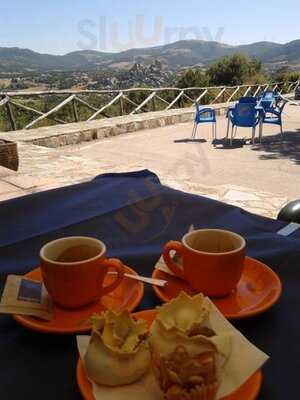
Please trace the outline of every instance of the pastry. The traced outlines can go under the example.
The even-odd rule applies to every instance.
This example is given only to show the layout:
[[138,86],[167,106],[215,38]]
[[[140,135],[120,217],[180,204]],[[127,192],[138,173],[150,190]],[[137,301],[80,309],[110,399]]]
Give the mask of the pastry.
[[92,318],[92,332],[91,337],[85,357],[85,367],[89,378],[93,381],[101,385],[114,386],[130,384],[140,379],[149,369],[151,362],[151,355],[148,342],[148,328],[146,322],[142,320],[135,321],[126,310],[118,314],[111,311],[107,311]]
[[231,335],[226,332],[215,332],[212,328],[210,322],[211,302],[201,294],[191,297],[182,292],[177,298],[159,308],[156,318],[151,327],[149,341],[151,346],[153,369],[166,400],[215,400],[217,392],[221,382],[223,370],[231,351]]

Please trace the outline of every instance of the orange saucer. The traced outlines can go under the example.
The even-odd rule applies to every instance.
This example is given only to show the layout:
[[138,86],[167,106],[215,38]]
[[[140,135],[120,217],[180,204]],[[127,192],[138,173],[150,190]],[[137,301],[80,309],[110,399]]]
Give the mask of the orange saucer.
[[[61,334],[82,333],[89,332],[91,328],[89,318],[95,313],[100,313],[106,309],[111,309],[117,311],[127,309],[131,312],[138,306],[142,299],[144,292],[144,283],[124,277],[123,281],[117,289],[105,296],[99,301],[88,306],[73,310],[64,309],[54,304],[54,317],[52,321],[47,321],[34,317],[24,315],[14,314],[13,316],[15,320],[25,327],[40,332]],[[26,277],[38,281],[42,280],[40,267],[24,275]],[[137,275],[139,274],[126,265],[126,273]],[[105,285],[109,284],[114,278],[110,276],[106,276],[105,281]]]
[[[247,380],[238,390],[228,396],[222,398],[221,400],[255,400],[259,393],[261,387],[262,381],[262,375],[261,371],[257,371],[254,375]],[[77,365],[76,375],[79,388],[82,395],[85,400],[94,400],[92,389],[92,385],[88,379],[82,362],[80,358],[79,359]],[[156,314],[156,310],[149,310],[145,311],[139,312],[133,314],[134,317],[146,320],[148,324],[149,329],[154,319]],[[133,400],[139,400],[138,398]]]
[[[243,274],[236,290],[229,295],[223,298],[211,298],[213,302],[227,319],[239,319],[251,317],[262,313],[268,309],[279,300],[282,290],[282,285],[280,279],[274,271],[264,264],[250,257],[246,257]],[[165,287],[153,287],[154,291],[162,301],[167,302],[176,297],[182,290],[192,295],[196,293],[187,282],[159,270],[155,269],[151,277],[158,279],[163,279],[168,281]]]

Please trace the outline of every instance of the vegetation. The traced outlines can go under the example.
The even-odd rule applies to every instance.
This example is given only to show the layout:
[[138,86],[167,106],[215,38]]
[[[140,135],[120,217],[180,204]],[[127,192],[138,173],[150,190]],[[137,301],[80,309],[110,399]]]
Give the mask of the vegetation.
[[195,69],[191,69],[187,71],[181,76],[180,76],[177,82],[177,87],[181,88],[196,87],[205,87],[209,86],[210,82],[210,78],[208,74],[198,69],[194,70]]
[[[221,89],[212,87],[221,86],[235,86],[245,84],[256,84],[270,82],[284,82],[283,90],[287,90],[289,86],[288,82],[300,80],[300,73],[294,72],[287,68],[281,68],[275,73],[268,75],[264,72],[260,61],[248,57],[241,54],[234,54],[230,56],[226,56],[213,64],[206,70],[202,67],[188,69],[181,73],[174,73],[165,69],[165,66],[158,62],[151,63],[147,66],[137,63],[128,70],[112,70],[106,69],[90,72],[72,72],[56,71],[44,73],[27,72],[23,74],[0,73],[0,83],[5,91],[31,88],[37,91],[45,91],[55,89],[119,89],[131,87],[154,87],[175,86],[180,88],[211,87],[207,93],[203,93],[203,89],[186,90],[185,95],[178,100],[176,107],[190,106],[195,98],[201,97],[201,104],[208,104],[214,99],[219,102],[226,102],[230,95],[233,101],[238,99],[241,95],[241,91],[237,91],[233,88],[227,88],[226,92],[217,97]],[[127,94],[129,101],[125,99],[112,105],[96,118],[111,117],[132,112],[136,106],[144,101],[149,96],[149,92],[136,90]],[[28,97],[17,97],[15,101],[19,103],[45,113],[52,109],[68,97],[68,94],[50,95],[41,97],[36,95]],[[174,92],[168,91],[160,91],[159,98],[154,98],[143,107],[143,111],[162,110],[166,108],[166,102],[170,103],[175,97]],[[15,118],[17,129],[21,129],[35,119],[38,115],[30,111],[24,111],[11,104],[11,108]],[[109,102],[115,94],[81,94],[80,97],[96,109],[100,108]],[[55,113],[55,119],[67,122],[74,122],[75,118],[74,106],[70,103]],[[7,105],[4,104],[0,109],[0,130],[11,130]],[[83,121],[88,119],[95,112],[82,103],[76,103],[79,120]],[[46,119],[39,122],[35,127],[46,126],[57,124],[53,119]],[[257,89],[253,89],[248,95],[255,94]]]
[[227,56],[213,64],[208,70],[207,73],[212,83],[217,86],[223,85],[230,86],[234,86],[243,84],[248,83],[257,83],[257,81],[267,81],[263,75],[262,70],[262,63],[255,59],[251,59],[246,56],[237,53],[229,57]]
[[291,71],[289,67],[284,67],[279,69],[278,69],[274,75],[273,74],[273,78],[275,81],[282,82],[291,82],[295,81],[300,80],[300,72]]
[[251,59],[248,57],[238,53],[231,56],[227,56],[212,64],[210,68],[205,72],[198,70],[188,70],[184,75],[180,77],[177,83],[179,87],[190,87],[194,86],[198,87],[213,86],[233,86],[245,84],[254,84],[268,81],[268,77],[263,74],[261,62],[255,59]]

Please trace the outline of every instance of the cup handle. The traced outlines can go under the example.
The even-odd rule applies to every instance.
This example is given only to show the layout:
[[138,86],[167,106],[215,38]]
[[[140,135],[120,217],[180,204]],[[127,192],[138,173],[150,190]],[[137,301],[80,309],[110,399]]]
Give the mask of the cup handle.
[[116,289],[119,286],[123,279],[125,271],[124,270],[124,266],[122,262],[120,260],[116,259],[108,259],[103,261],[102,265],[108,268],[113,268],[117,273],[117,275],[113,283],[110,284],[102,288],[102,295],[105,295]]
[[170,251],[173,250],[180,256],[182,256],[182,251],[183,247],[182,243],[175,241],[169,241],[165,246],[163,252],[163,258],[165,263],[172,272],[177,276],[182,279],[185,279],[184,271],[178,267],[178,266],[173,260],[170,255]]

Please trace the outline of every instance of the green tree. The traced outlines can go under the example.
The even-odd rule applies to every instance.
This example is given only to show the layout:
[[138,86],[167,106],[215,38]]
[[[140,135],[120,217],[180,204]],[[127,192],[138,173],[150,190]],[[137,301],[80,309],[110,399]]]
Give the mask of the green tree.
[[254,80],[261,79],[262,71],[262,65],[260,61],[254,59],[250,59],[249,57],[237,53],[232,56],[227,56],[216,62],[208,69],[207,73],[210,79],[211,83],[217,86],[224,85],[240,85],[246,83],[256,83],[252,81]]
[[200,70],[199,70],[192,69],[188,70],[182,75],[179,78],[176,85],[180,88],[197,87],[205,87],[209,86],[209,76],[204,72]]

